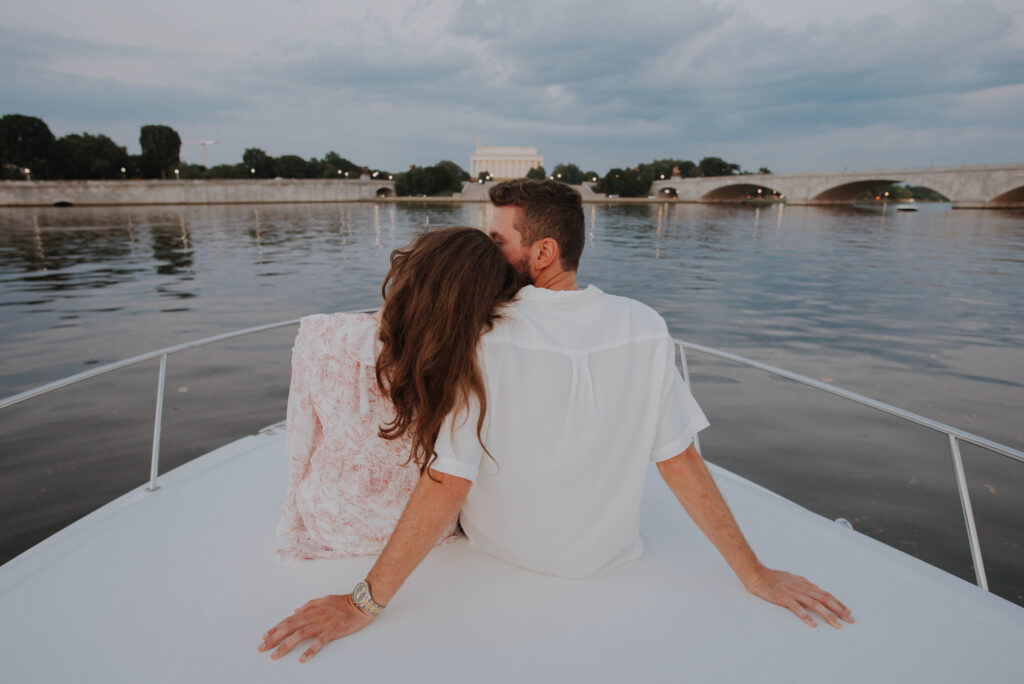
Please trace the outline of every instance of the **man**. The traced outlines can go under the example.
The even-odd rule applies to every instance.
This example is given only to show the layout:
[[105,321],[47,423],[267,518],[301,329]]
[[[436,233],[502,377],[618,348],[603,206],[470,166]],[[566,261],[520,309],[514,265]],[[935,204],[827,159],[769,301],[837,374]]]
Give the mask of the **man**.
[[479,360],[487,390],[488,408],[482,433],[490,459],[477,439],[477,406],[451,418],[440,432],[429,477],[421,478],[389,542],[364,582],[349,595],[313,599],[266,634],[259,648],[277,659],[308,638],[314,641],[299,659],[305,662],[330,641],[365,628],[394,595],[461,508],[461,523],[472,544],[515,565],[556,575],[584,579],[638,557],[642,550],[638,533],[641,497],[648,461],[655,461],[662,478],[750,592],[788,609],[813,627],[812,611],[837,628],[854,618],[842,602],[801,577],[764,567],[750,549],[694,445],[694,436],[709,424],[676,370],[674,346],[662,317],[635,300],[606,295],[594,286],[577,289],[576,272],[586,238],[580,194],[556,181],[515,180],[496,185],[489,194],[496,208],[489,232],[508,260],[531,282],[481,341]]

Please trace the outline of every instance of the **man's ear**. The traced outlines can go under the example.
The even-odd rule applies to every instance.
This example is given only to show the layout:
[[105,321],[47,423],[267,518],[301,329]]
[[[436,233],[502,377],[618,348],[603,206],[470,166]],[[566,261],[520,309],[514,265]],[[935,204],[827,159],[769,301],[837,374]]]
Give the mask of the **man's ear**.
[[549,237],[538,239],[534,244],[535,256],[535,264],[539,270],[543,270],[549,267],[553,263],[557,262],[560,258],[560,252],[558,244],[556,240]]

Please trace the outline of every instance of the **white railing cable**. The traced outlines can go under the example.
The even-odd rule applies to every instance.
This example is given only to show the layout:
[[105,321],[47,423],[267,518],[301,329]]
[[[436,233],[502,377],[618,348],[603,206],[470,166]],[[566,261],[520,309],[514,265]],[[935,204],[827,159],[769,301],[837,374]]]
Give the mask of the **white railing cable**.
[[958,493],[964,517],[977,585],[985,590],[989,589],[974,516],[958,441],[965,441],[1015,460],[1024,463],[1024,453],[1012,448],[864,396],[817,380],[733,354],[676,339],[675,343],[679,347],[684,380],[689,387],[690,381],[685,349],[689,349],[742,365],[759,369],[768,373],[786,378],[807,386],[817,388],[843,398],[945,434],[948,438]]
[[[958,441],[967,442],[1018,461],[1024,464],[1024,452],[1012,448],[867,397],[814,379],[730,353],[676,339],[673,340],[678,348],[684,381],[689,387],[690,379],[686,350],[688,349],[789,379],[945,434],[948,438],[978,586],[988,591],[988,586],[972,507]],[[154,359],[160,358],[151,461],[149,491],[158,490],[159,458],[167,360],[171,354],[255,333],[297,324],[300,319],[291,319],[209,337],[165,348],[105,365],[40,386],[0,400],[0,410],[88,379]],[[365,313],[373,309],[363,309],[349,313]],[[695,446],[700,450],[699,442],[695,436]]]

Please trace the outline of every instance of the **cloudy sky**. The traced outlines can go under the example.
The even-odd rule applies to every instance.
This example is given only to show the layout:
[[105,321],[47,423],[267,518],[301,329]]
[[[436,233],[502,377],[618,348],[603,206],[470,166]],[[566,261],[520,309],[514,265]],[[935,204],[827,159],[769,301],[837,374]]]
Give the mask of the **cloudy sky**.
[[[136,153],[141,124],[170,124],[186,139],[220,139],[209,151],[210,164],[238,162],[245,147],[260,147],[274,155],[320,156],[331,149],[356,162],[395,171],[448,158],[466,167],[476,143],[538,146],[548,168],[565,161],[600,172],[657,158],[723,157],[753,170],[766,165],[776,172],[1024,162],[1024,0],[949,1],[877,0],[837,3],[821,0],[633,0],[500,0],[249,0],[243,1],[41,0],[4,3],[0,12],[0,112],[43,117],[56,135],[85,131],[106,134]],[[186,161],[201,162],[199,146],[185,146]]]

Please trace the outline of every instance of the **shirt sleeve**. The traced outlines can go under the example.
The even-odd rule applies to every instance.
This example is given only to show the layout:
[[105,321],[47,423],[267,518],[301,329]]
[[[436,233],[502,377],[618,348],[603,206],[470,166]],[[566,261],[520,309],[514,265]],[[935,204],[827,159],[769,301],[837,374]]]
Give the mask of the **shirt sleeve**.
[[475,482],[484,451],[477,434],[477,424],[480,408],[476,396],[471,396],[467,408],[454,411],[447,416],[440,429],[435,445],[437,458],[430,467],[434,470]]
[[651,459],[655,462],[667,460],[685,451],[699,432],[709,426],[709,422],[687,386],[675,364],[676,347],[672,339],[667,339],[662,355],[665,359],[661,377],[665,378]]

